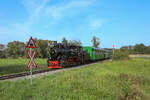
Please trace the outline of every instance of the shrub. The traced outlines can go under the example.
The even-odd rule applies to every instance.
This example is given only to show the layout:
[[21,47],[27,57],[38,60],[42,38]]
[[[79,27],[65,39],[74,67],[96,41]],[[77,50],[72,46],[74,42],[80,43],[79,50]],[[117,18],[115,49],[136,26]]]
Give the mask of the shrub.
[[129,55],[128,51],[124,50],[115,50],[113,55],[112,58],[114,60],[128,60],[129,59]]

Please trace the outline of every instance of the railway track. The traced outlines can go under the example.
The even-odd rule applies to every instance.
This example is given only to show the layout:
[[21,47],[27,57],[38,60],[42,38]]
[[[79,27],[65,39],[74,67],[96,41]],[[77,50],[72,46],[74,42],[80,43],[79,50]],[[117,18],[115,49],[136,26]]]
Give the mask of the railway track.
[[[12,74],[8,75],[0,76],[0,80],[4,80],[11,79],[19,77],[27,76],[30,75],[30,72],[22,72],[24,73]],[[43,70],[33,71],[32,73],[33,75],[36,74],[42,73],[50,71],[53,71],[50,69],[45,69],[47,70]]]
[[[58,69],[49,69],[34,71],[32,73],[33,75],[42,73],[56,70],[61,70],[62,69],[62,70],[66,69],[70,69],[75,67],[79,67],[85,65],[93,64],[98,62],[107,61],[105,60],[100,60],[102,61],[98,61],[90,63],[78,65],[69,67]],[[30,74],[30,72],[22,72],[24,73],[13,74],[0,76],[0,80],[4,80],[16,78],[27,76],[31,75]],[[108,60],[109,60],[109,59],[108,58]]]

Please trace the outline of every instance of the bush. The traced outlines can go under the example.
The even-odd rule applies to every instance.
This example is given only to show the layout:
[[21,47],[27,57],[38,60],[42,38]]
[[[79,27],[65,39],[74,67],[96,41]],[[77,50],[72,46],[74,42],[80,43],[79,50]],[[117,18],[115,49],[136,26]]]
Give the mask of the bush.
[[128,60],[129,59],[129,55],[128,51],[122,50],[115,50],[113,55],[112,58],[114,60]]

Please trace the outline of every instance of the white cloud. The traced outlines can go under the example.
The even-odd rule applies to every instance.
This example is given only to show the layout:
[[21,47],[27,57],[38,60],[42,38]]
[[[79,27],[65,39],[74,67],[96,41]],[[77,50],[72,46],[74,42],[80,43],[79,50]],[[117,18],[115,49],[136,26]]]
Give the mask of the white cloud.
[[[24,19],[24,22],[20,22],[12,23],[9,24],[9,27],[7,26],[0,27],[0,36],[1,34],[0,40],[2,41],[6,41],[9,42],[7,41],[20,40],[26,40],[24,39],[28,37],[32,35],[31,34],[32,30],[30,29],[31,27],[34,23],[40,16],[41,11],[45,6],[47,2],[47,0],[22,0],[22,2],[23,6],[27,9],[28,15],[28,17]],[[5,43],[7,42],[3,42]]]
[[1,34],[0,40],[4,42],[1,43],[6,43],[10,41],[17,40],[21,41],[27,39],[29,32],[28,34],[28,29],[20,24],[15,24],[10,27],[1,27],[0,30],[0,36]]
[[75,12],[76,11],[80,12],[81,9],[87,7],[91,6],[92,4],[92,2],[88,0],[70,0],[72,1],[59,3],[57,4],[46,8],[46,14],[51,17],[57,20],[59,20],[65,17],[66,16],[73,16]]
[[103,21],[99,19],[92,19],[91,21],[90,19],[88,26],[89,24],[89,28],[95,30],[95,29],[99,29],[103,24]]
[[[93,6],[95,1],[96,0],[64,0],[60,2],[56,2],[55,4],[51,4],[51,0],[22,0],[22,3],[25,8],[27,12],[28,16],[24,21],[25,22],[20,22],[12,23],[11,27],[1,28],[2,29],[0,33],[1,34],[3,35],[4,34],[9,36],[9,38],[13,38],[14,40],[16,39],[15,36],[17,36],[17,39],[31,36],[36,34],[38,33],[33,33],[33,26],[36,26],[37,23],[35,22],[43,22],[44,19],[50,19],[45,21],[47,21],[45,26],[49,27],[50,25],[56,28],[58,26],[53,26],[52,22],[53,23],[59,23],[60,20],[66,20],[63,18],[68,17],[73,17],[82,13],[88,8]],[[99,29],[102,25],[103,23],[99,18],[88,18],[88,15],[87,16],[88,19],[83,19],[83,26],[82,24],[80,28],[79,24],[76,28],[78,30],[79,28],[86,29],[94,30]],[[67,35],[66,33],[72,32],[75,30],[63,28],[62,30],[56,32],[61,33],[63,37]],[[44,32],[41,28],[41,32],[36,36],[42,37],[46,36],[48,37],[49,35],[44,33]],[[12,40],[10,39],[9,39],[5,36],[1,37],[1,38],[5,37],[5,39]],[[72,36],[72,34],[68,34],[68,38]],[[53,32],[51,31],[46,31],[51,34]],[[39,29],[36,29],[36,31],[39,31]],[[59,34],[59,39],[61,35]],[[68,31],[69,30],[71,31]],[[43,33],[45,34],[42,34]]]
[[100,30],[100,29],[103,25],[103,23],[104,25],[106,21],[103,19],[93,16],[87,16],[80,25],[79,24],[78,31],[86,32],[84,31],[89,32]]
[[31,26],[34,22],[35,21],[39,19],[40,18],[42,9],[44,9],[45,6],[48,1],[49,0],[23,0],[23,2],[22,2],[25,8],[26,8],[29,13],[29,18],[27,20],[26,24],[28,24],[28,26]]

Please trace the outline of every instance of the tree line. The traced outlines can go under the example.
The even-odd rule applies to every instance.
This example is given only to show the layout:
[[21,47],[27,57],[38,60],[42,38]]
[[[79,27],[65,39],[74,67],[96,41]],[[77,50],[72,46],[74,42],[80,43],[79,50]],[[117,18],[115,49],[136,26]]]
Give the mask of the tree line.
[[[2,44],[0,44],[0,58],[16,58],[23,57],[27,57],[27,52],[28,48],[26,48],[27,44],[27,41],[26,43],[18,41],[12,41],[14,42],[10,42],[6,45],[8,46],[6,46]],[[36,51],[37,49],[37,53],[36,57],[43,58],[49,57],[48,56],[48,46],[49,40],[34,39],[35,41],[36,47],[37,45]]]
[[141,44],[137,44],[132,46],[131,45],[127,46],[124,46],[119,49],[122,51],[128,51],[129,54],[150,54],[150,46],[147,46],[142,43]]
[[[14,42],[10,42],[5,46],[4,44],[0,44],[0,58],[17,58],[22,57],[20,58],[25,57],[23,58],[27,57],[27,52],[28,48],[26,48],[27,44],[27,41],[26,43],[18,41],[12,41]],[[48,40],[44,40],[35,38],[34,40],[37,48],[36,49],[37,52],[36,57],[41,58],[46,58],[50,56],[49,54],[50,50],[49,48],[52,41]],[[65,37],[63,37],[61,43],[63,44],[67,44],[79,46],[82,46],[82,44],[80,40],[72,40],[68,41]],[[92,37],[94,38],[90,41],[93,43],[93,47],[98,47],[100,43],[99,40],[99,38],[95,36]]]
[[142,42],[141,44],[137,44],[132,46],[131,45],[127,46],[123,46],[119,49],[115,49],[114,51],[115,51],[113,54],[112,59],[115,60],[126,60],[130,59],[129,55],[132,54],[150,54],[150,46],[145,46]]

